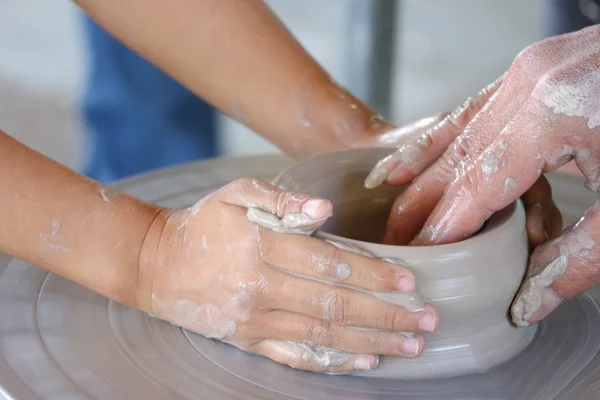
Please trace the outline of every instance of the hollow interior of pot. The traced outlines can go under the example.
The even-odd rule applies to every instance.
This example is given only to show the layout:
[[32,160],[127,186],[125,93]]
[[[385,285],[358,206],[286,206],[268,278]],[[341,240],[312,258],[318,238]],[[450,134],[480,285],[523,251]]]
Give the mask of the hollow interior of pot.
[[[386,229],[386,224],[395,201],[408,187],[383,185],[373,189],[365,189],[364,181],[375,164],[390,153],[390,149],[375,148],[373,149],[354,149],[318,155],[295,164],[277,176],[273,183],[283,189],[297,191],[330,200],[334,206],[333,215],[318,231],[341,238],[363,242],[380,244]],[[487,223],[473,236],[477,236],[491,224]],[[420,186],[419,190],[426,194],[429,188]],[[405,209],[407,215],[411,215],[411,209]],[[416,185],[410,190],[416,190]]]
[[333,217],[319,230],[338,236],[370,243],[380,243],[385,231],[386,223],[395,200],[407,187],[400,187],[381,186],[375,189],[366,189],[363,184],[366,177],[365,173],[354,172],[342,175],[335,178],[330,176],[325,180],[315,182],[310,190],[311,194],[328,199],[333,203],[334,208]]
[[[341,237],[369,243],[380,243],[386,230],[386,224],[395,201],[399,195],[405,191],[408,186],[402,186],[396,187],[384,185],[374,189],[365,189],[364,184],[368,171],[346,172],[335,177],[330,175],[325,179],[313,181],[308,192],[314,195],[329,199],[334,207],[333,215],[320,230],[327,233]],[[424,191],[428,189],[424,187],[419,189]]]

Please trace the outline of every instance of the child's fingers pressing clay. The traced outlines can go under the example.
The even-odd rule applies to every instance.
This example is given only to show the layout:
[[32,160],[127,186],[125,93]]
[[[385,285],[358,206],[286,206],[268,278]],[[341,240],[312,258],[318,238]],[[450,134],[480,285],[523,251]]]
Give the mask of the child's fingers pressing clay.
[[[422,303],[416,294],[416,278],[406,267],[339,248],[333,244],[311,237],[310,233],[323,224],[333,213],[331,202],[303,194],[284,191],[257,179],[237,180],[208,196],[191,208],[162,212],[150,228],[142,250],[138,302],[141,308],[161,318],[210,338],[219,339],[247,351],[263,355],[296,368],[326,372],[349,372],[376,368],[378,354],[413,358],[422,352],[425,343],[421,333],[435,331],[439,324],[438,314],[431,305]],[[396,295],[404,300],[391,303],[380,293]]]

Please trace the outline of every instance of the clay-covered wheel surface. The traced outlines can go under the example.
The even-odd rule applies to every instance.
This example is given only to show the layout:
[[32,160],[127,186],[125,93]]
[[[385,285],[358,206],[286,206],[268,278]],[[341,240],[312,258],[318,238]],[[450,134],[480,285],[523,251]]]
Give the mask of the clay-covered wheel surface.
[[[46,399],[163,399],[167,400],[188,399],[438,399],[599,399],[600,393],[600,291],[594,290],[562,306],[541,324],[536,337],[529,347],[515,357],[483,374],[429,381],[374,379],[365,377],[335,376],[296,371],[261,357],[244,353],[235,348],[180,329],[136,310],[116,304],[73,283],[6,256],[0,256],[0,398],[23,400]],[[262,156],[207,161],[147,174],[122,182],[118,187],[143,199],[168,206],[188,206],[224,184],[239,177],[253,176],[269,180],[291,162],[282,156]],[[584,188],[582,179],[564,175],[550,175],[556,201],[563,213],[566,225],[572,222],[597,198]]]

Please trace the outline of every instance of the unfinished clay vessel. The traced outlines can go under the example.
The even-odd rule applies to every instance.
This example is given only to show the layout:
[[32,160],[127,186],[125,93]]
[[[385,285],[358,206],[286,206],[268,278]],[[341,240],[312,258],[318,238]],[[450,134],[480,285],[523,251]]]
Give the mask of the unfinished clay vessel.
[[[437,378],[483,372],[513,357],[527,346],[535,335],[535,328],[517,328],[509,321],[508,310],[525,274],[528,255],[524,208],[519,201],[492,216],[478,234],[460,243],[426,247],[392,246],[378,243],[384,232],[386,220],[395,199],[404,188],[384,186],[370,190],[363,187],[364,180],[377,161],[390,153],[390,149],[355,149],[319,155],[295,164],[277,176],[273,183],[283,189],[299,191],[328,199],[334,204],[334,215],[314,236],[366,250],[376,257],[398,259],[413,271],[417,279],[419,292],[423,299],[436,307],[440,316],[440,328],[435,334],[425,334],[426,346],[422,355],[414,359],[382,357],[378,369],[364,374],[372,377],[397,378]],[[402,294],[390,293],[388,298],[392,299]]]

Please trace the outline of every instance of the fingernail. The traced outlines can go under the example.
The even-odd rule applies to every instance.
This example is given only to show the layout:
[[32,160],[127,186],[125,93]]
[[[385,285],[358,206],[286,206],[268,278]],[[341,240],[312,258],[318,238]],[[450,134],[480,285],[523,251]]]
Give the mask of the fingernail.
[[354,368],[357,370],[370,370],[374,369],[377,363],[375,357],[360,357],[355,360],[354,364]]
[[414,338],[410,339],[404,339],[402,346],[403,352],[408,355],[412,355],[415,356],[419,353],[420,347],[418,338]]
[[407,293],[411,293],[415,291],[416,287],[416,283],[415,279],[405,276],[401,276],[397,278],[397,288],[400,292]]
[[325,211],[327,203],[326,201],[318,199],[312,199],[304,203],[302,207],[302,212],[304,213],[313,219],[318,220],[326,217],[328,215]]
[[364,184],[365,188],[370,189],[375,188],[379,186],[384,182],[388,175],[387,170],[381,167],[379,162],[373,169],[369,174],[365,180]]
[[556,292],[549,288],[545,288],[542,293],[542,303],[539,310],[536,311],[531,317],[528,322],[531,324],[534,324],[542,320],[548,316],[552,312],[563,302]]
[[433,332],[435,329],[435,316],[431,313],[423,313],[419,322],[419,328],[421,331],[428,332]]
[[401,163],[385,178],[388,179],[390,181],[392,181],[399,177],[401,174],[405,169],[406,163]]

